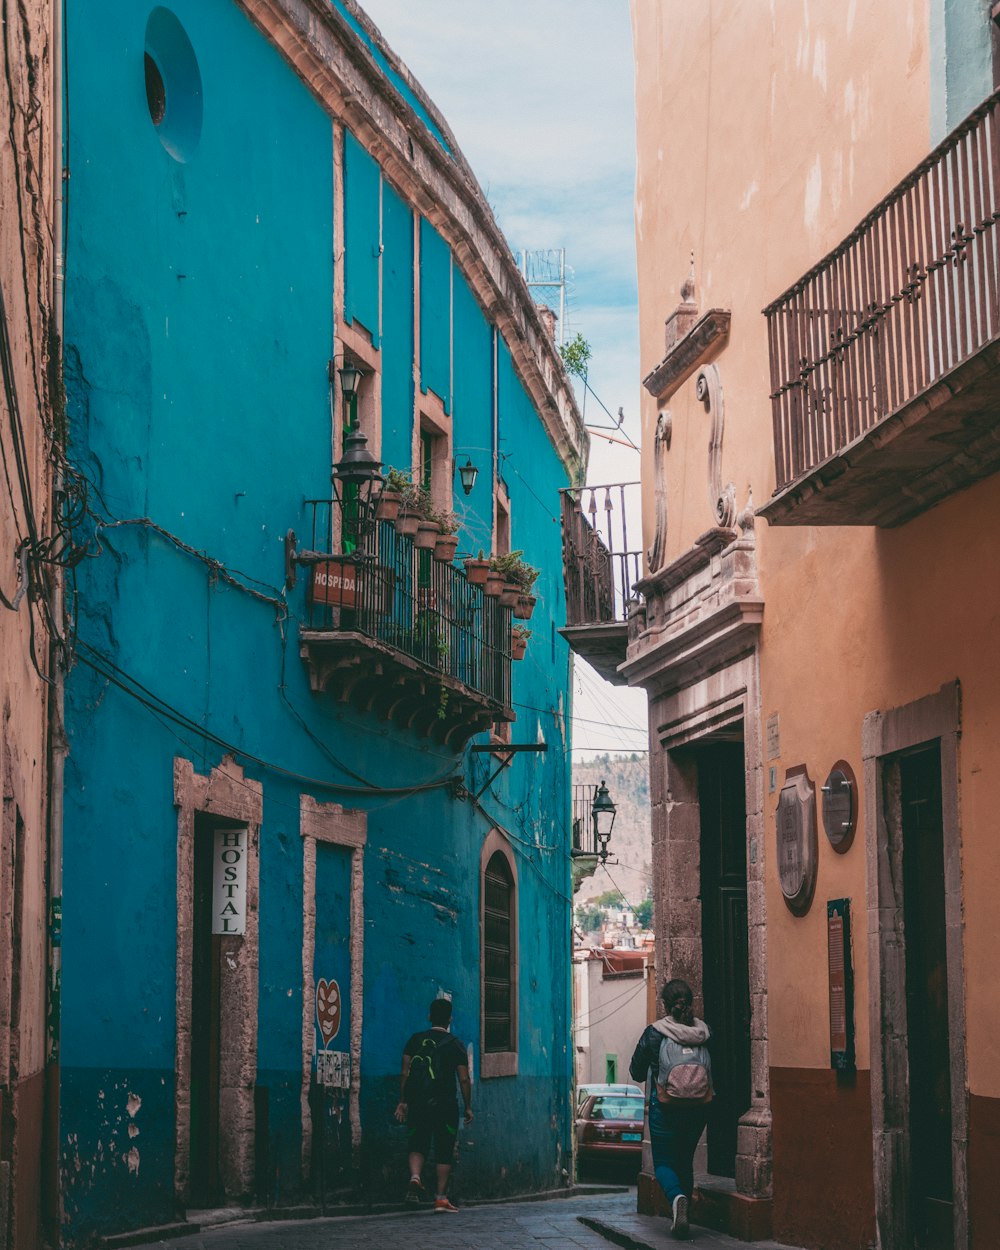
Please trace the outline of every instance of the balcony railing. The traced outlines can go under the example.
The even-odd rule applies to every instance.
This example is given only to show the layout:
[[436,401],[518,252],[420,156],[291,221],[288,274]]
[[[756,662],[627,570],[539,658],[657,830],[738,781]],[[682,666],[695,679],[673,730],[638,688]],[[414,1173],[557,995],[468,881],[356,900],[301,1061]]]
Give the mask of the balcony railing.
[[614,669],[624,660],[627,641],[627,611],[634,584],[642,576],[642,552],[638,540],[641,528],[638,481],[608,485],[567,488],[560,491],[567,628],[563,631],[574,650],[588,660],[607,680],[622,683]]
[[[996,223],[1000,217],[1000,92],[985,102],[863,219],[857,228],[833,251],[763,311],[768,319],[777,495],[919,400],[927,400],[927,391],[994,341],[1000,332],[1000,256]],[[911,476],[938,468],[920,454],[914,460],[911,441],[904,459]],[[934,409],[968,381],[949,379],[949,389],[933,396],[923,405]],[[819,486],[823,490],[865,457],[855,456],[852,463],[838,464]],[[788,520],[776,506],[762,509],[773,520]],[[874,461],[869,467],[873,483],[880,475]],[[867,520],[867,516],[830,518],[840,521]],[[880,431],[879,447],[888,440]]]
[[328,500],[310,500],[311,523],[310,578],[307,621],[302,634],[307,647],[323,654],[336,653],[336,684],[354,689],[358,672],[363,675],[361,699],[365,706],[381,706],[386,715],[396,712],[414,726],[439,730],[443,738],[454,728],[453,741],[488,727],[495,720],[511,720],[511,610],[472,584],[455,564],[434,559],[431,551],[418,549],[388,521],[377,521],[355,549],[334,556],[333,516],[336,508]]

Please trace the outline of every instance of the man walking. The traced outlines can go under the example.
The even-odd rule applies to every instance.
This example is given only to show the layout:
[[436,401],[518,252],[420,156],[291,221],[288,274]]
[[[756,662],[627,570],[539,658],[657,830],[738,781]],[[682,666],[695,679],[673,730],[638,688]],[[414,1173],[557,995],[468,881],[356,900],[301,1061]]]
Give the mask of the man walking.
[[419,1203],[426,1193],[420,1179],[425,1159],[433,1143],[437,1182],[434,1209],[436,1213],[456,1212],[457,1208],[447,1198],[447,1187],[453,1160],[458,1128],[457,1077],[464,1104],[464,1123],[472,1122],[471,1087],[465,1044],[450,1033],[452,1005],[450,999],[439,998],[431,1002],[429,1010],[430,1028],[415,1034],[406,1042],[402,1062],[399,1103],[395,1112],[396,1120],[407,1125],[410,1177],[406,1198],[408,1202]]

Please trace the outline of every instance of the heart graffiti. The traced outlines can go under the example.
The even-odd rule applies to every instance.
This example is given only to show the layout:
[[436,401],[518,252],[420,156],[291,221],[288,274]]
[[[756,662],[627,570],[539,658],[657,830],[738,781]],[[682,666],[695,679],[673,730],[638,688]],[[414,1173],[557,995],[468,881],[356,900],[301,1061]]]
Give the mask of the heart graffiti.
[[316,1015],[324,1046],[328,1046],[336,1036],[340,1027],[342,1011],[340,988],[335,980],[320,979],[316,983]]

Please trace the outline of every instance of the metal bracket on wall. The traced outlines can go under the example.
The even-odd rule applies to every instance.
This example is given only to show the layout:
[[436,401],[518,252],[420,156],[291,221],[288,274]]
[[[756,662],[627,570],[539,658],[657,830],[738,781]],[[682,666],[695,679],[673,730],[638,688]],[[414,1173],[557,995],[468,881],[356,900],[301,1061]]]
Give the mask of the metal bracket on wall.
[[515,755],[524,752],[539,752],[543,753],[547,751],[547,744],[543,743],[529,744],[522,744],[494,743],[492,744],[477,744],[470,747],[471,752],[477,754],[493,754],[500,757],[500,763],[495,769],[475,796],[478,801],[496,778],[512,761]]

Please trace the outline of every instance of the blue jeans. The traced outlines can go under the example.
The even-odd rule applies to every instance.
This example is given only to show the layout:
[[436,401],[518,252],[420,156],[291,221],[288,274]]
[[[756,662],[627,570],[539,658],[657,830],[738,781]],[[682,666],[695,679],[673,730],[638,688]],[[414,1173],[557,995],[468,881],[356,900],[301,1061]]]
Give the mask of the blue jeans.
[[654,1095],[650,1102],[649,1125],[655,1176],[666,1197],[671,1203],[681,1194],[691,1197],[693,1189],[693,1155],[706,1124],[708,1111],[705,1104],[661,1104]]

